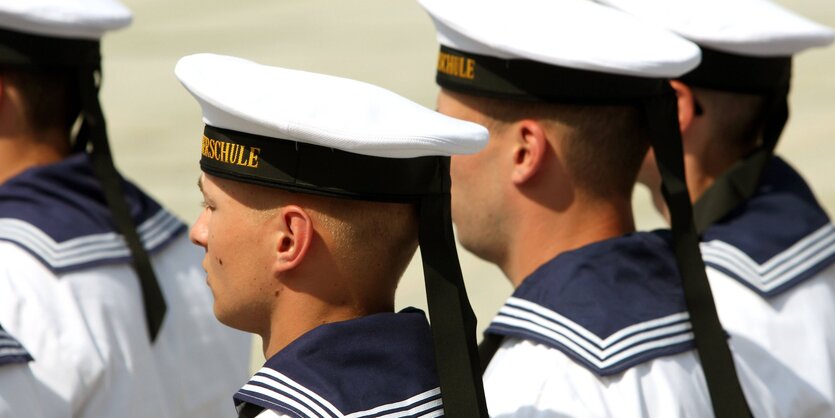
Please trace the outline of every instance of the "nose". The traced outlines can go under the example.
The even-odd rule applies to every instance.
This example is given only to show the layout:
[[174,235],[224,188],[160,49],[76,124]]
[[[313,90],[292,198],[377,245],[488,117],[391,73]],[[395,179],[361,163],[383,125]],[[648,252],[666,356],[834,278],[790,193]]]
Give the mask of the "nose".
[[204,209],[191,227],[189,233],[190,241],[196,245],[207,248],[208,227],[207,217],[208,219],[208,210]]

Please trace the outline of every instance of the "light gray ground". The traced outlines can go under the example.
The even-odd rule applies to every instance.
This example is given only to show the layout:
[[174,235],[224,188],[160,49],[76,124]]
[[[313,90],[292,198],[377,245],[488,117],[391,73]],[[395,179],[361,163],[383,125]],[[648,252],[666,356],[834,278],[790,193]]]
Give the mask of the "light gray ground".
[[[102,97],[118,168],[189,223],[197,217],[201,197],[197,189],[199,149],[202,127],[199,106],[174,78],[173,67],[181,56],[200,52],[212,52],[239,56],[262,63],[353,78],[380,85],[433,109],[436,92],[434,73],[437,46],[431,22],[414,0],[287,0],[273,1],[239,0],[234,2],[215,0],[124,0],[136,15],[131,28],[110,35],[104,40],[105,80]],[[835,47],[809,51],[796,58],[791,119],[778,151],[801,169],[831,214],[835,205]],[[512,289],[499,270],[459,248],[464,276],[481,331]],[[398,308],[411,305],[426,309],[420,264],[417,258],[405,275],[398,293]],[[835,28],[835,5],[821,0],[781,0],[784,5]],[[652,209],[645,191],[640,186],[635,198],[637,220],[641,229],[662,226],[661,220]],[[255,346],[253,366],[261,365],[260,347]]]

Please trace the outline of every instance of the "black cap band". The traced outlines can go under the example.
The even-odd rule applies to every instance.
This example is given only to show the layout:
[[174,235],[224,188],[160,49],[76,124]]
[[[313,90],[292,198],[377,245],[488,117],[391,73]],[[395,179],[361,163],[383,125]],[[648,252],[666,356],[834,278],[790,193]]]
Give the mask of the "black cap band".
[[96,40],[91,40],[51,37],[0,29],[0,64],[7,67],[39,69],[74,69],[80,67],[98,68],[101,60],[100,51],[100,42]]
[[442,45],[438,57],[436,81],[441,87],[468,94],[505,99],[584,104],[609,104],[626,103],[641,99],[661,95],[664,80],[658,79],[611,74],[568,68],[522,59],[503,59],[461,51]]
[[686,83],[695,86],[738,93],[757,94],[770,94],[788,84],[791,78],[792,64],[792,57],[755,57],[738,55],[715,50],[701,46],[702,58],[700,65],[695,69],[679,78]]
[[444,169],[448,170],[449,157],[433,156],[409,158],[386,158],[363,155],[310,144],[272,138],[206,125],[201,146],[201,167],[203,171],[223,178],[270,187],[321,195],[378,201],[397,202],[417,201],[420,196],[449,193],[449,186],[442,181]]

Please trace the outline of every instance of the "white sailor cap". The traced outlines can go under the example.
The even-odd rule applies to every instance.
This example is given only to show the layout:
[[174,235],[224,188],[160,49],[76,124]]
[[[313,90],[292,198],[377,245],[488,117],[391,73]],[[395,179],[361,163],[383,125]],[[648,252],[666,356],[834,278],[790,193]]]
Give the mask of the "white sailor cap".
[[[590,74],[621,76],[628,78],[672,78],[687,72],[698,64],[700,54],[697,46],[669,32],[643,24],[632,16],[585,0],[519,0],[511,2],[500,0],[418,0],[434,21],[441,50],[438,60],[438,82],[442,87],[502,97],[552,96],[549,100],[593,98],[606,90],[616,95],[619,88],[611,88],[619,78],[587,79]],[[589,91],[589,87],[600,87],[601,92]],[[637,86],[638,90],[646,90],[646,86]]]
[[600,4],[605,4],[672,31],[704,47],[738,55],[768,57],[789,56],[809,48],[829,45],[835,37],[831,29],[812,21],[768,0],[597,0]]
[[176,76],[201,105],[205,125],[201,149],[201,168],[205,173],[231,180],[298,192],[332,197],[416,204],[419,215],[419,241],[440,378],[442,388],[460,387],[471,388],[443,398],[445,411],[459,411],[456,416],[487,415],[472,405],[484,405],[474,386],[480,379],[476,358],[475,317],[468,302],[456,252],[451,220],[449,167],[450,155],[476,153],[487,143],[488,133],[485,127],[441,115],[377,86],[342,78],[261,65],[243,59],[207,54],[182,57],[175,69]]
[[105,32],[126,27],[132,22],[132,12],[117,0],[0,0],[0,28],[31,34],[51,37],[96,40],[100,39]]
[[132,12],[116,0],[0,0],[0,65],[7,67],[48,70],[79,70],[90,74],[100,68],[100,39],[105,32],[128,26],[132,20]]
[[[419,157],[476,153],[485,145],[488,137],[487,130],[479,125],[444,116],[382,88],[350,79],[262,65],[239,58],[209,54],[198,54],[181,58],[175,69],[176,76],[201,105],[206,129],[203,141],[201,164],[203,168],[241,180],[276,186],[303,187],[304,179],[312,192],[342,189],[349,194],[370,191],[383,192],[375,183],[392,183],[395,172],[380,171],[380,164],[403,168],[409,166],[405,160],[422,161]],[[334,177],[332,183],[315,184],[325,178],[313,168],[317,166]],[[407,194],[423,188],[403,186],[402,190],[388,190],[394,194]],[[297,171],[295,157],[309,153],[301,170]],[[340,173],[340,166],[351,173]],[[352,176],[357,177],[353,183],[348,181]]]
[[633,15],[651,25],[665,28],[697,43],[702,48],[702,61],[697,68],[679,78],[688,85],[729,92],[757,95],[764,99],[759,118],[761,143],[755,150],[716,179],[713,185],[698,200],[694,212],[698,232],[703,231],[749,199],[758,189],[760,176],[772,155],[789,115],[788,96],[792,71],[792,55],[809,48],[829,45],[835,38],[833,31],[768,0],[595,0],[601,3]]
[[791,56],[805,49],[828,45],[835,39],[835,33],[830,29],[794,13],[768,0],[596,0],[602,3],[633,15],[655,26],[663,27],[695,42],[702,48],[703,59],[700,67],[680,78],[692,85],[734,92],[753,94],[786,94],[791,76]]

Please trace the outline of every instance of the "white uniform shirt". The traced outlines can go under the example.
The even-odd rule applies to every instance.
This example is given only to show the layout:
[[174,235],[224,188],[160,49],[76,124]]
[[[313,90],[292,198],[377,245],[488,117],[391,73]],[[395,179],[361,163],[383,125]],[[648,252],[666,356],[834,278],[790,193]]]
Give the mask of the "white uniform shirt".
[[[781,159],[775,157],[764,172],[759,190],[740,211],[733,213],[706,231],[702,249],[719,316],[726,330],[735,337],[737,352],[749,362],[776,393],[803,387],[805,396],[796,400],[798,404],[795,417],[835,417],[835,295],[835,228],[801,177]],[[788,369],[804,380],[790,389],[787,382],[773,378]],[[804,408],[803,404],[819,404],[821,397],[825,402],[821,409]]]
[[[562,254],[542,266],[519,286],[486,331],[506,337],[484,374],[487,403],[492,417],[617,417],[700,418],[712,416],[712,409],[702,369],[693,346],[693,337],[673,256],[667,240],[659,233],[638,233],[600,242]],[[758,417],[793,417],[799,411],[791,401],[801,399],[814,402],[803,408],[820,408],[820,399],[802,399],[794,385],[799,379],[789,372],[773,376],[784,381],[787,392],[775,396],[746,359],[734,354],[737,371],[753,413]],[[735,341],[732,337],[731,350],[736,352]]]
[[267,410],[262,411],[258,416],[257,414],[257,418],[294,418],[284,414],[280,414],[272,410],[267,409]]
[[[89,220],[64,204],[77,205],[92,218],[107,210],[84,198],[92,176],[86,156],[77,155],[60,163],[28,171],[0,187],[0,199],[6,202],[0,209],[0,322],[24,345],[34,359],[29,365],[34,376],[61,399],[72,417],[133,417],[137,418],[224,417],[235,416],[231,396],[248,374],[250,336],[221,325],[213,315],[213,300],[201,268],[202,252],[188,240],[184,225],[136,189],[128,186],[129,202],[134,212],[149,211],[153,214],[137,224],[139,233],[152,255],[151,261],[167,304],[167,311],[155,344],[149,341],[139,283],[131,267],[122,258],[128,253],[123,241],[115,234],[103,232],[72,236],[60,242],[48,234],[59,235],[65,230],[45,231],[29,223],[44,220],[39,210],[55,210],[57,226],[86,228]],[[32,212],[22,213],[19,206],[9,208],[9,202],[27,202],[21,196],[48,200],[33,205]],[[32,185],[56,188],[66,194],[32,193]],[[68,189],[66,184],[56,185],[55,179],[77,185]]]
[[56,397],[35,378],[28,364],[22,363],[0,366],[0,418],[65,418],[70,416],[63,403]]
[[34,377],[29,365],[32,358],[22,345],[12,336],[0,327],[0,418],[26,417],[31,418],[64,418],[69,416],[61,401]]
[[131,267],[124,265],[99,267],[56,277],[31,255],[12,244],[0,242],[0,260],[11,260],[0,268],[0,321],[16,324],[15,333],[36,359],[31,363],[32,373],[68,403],[74,417],[227,417],[234,413],[231,395],[247,377],[250,339],[247,335],[224,327],[215,320],[212,311],[212,299],[199,266],[200,255],[183,233],[178,239],[152,258],[168,308],[158,339],[152,346],[148,340],[139,286]]
[[[578,364],[559,350],[535,342],[510,338],[504,341],[484,375],[486,397],[491,417],[508,418],[601,417],[624,418],[654,417],[665,418],[702,418],[712,416],[712,409],[702,369],[694,350],[650,360],[611,376],[601,376]],[[825,404],[820,398],[810,397],[794,374],[779,372],[773,376],[783,383],[778,390],[784,391],[778,400],[774,398],[773,392],[751,366],[735,353],[734,358],[744,393],[756,418],[810,416],[826,417],[817,413]],[[790,399],[789,403],[781,403],[780,399]]]

